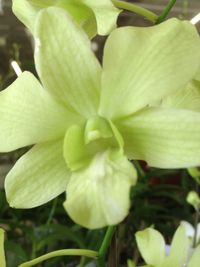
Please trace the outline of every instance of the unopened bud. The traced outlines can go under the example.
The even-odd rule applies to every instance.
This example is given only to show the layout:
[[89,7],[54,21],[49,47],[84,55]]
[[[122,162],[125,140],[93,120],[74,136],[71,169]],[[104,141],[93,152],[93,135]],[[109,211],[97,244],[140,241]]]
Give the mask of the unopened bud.
[[187,202],[190,204],[197,210],[200,208],[200,199],[198,194],[194,191],[190,191],[187,196]]

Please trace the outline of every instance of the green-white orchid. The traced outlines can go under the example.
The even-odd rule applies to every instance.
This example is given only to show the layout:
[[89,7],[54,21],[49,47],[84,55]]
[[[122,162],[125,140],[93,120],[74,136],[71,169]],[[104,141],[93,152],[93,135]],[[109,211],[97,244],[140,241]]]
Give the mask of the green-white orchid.
[[34,26],[37,15],[40,10],[52,6],[60,7],[62,8],[72,15],[72,16],[76,21],[87,33],[89,37],[93,37],[97,33],[101,35],[106,35],[110,33],[116,26],[117,17],[121,11],[114,6],[111,0],[50,0],[13,0],[13,11],[18,18],[20,20],[26,25],[33,34],[34,30]]
[[148,265],[142,267],[198,267],[200,260],[200,245],[193,250],[191,250],[191,244],[189,239],[186,234],[184,226],[179,226],[173,238],[170,250],[170,254],[166,256],[165,247],[165,242],[163,236],[157,231],[151,228],[148,228],[142,231],[136,232],[136,239],[139,250],[143,258]]
[[173,168],[200,165],[200,112],[181,109],[158,107],[152,107],[152,104],[186,86],[196,73],[200,63],[200,44],[199,37],[194,27],[190,23],[172,19],[159,25],[147,28],[127,27],[114,30],[108,39],[105,48],[102,68],[90,49],[90,41],[84,32],[65,11],[55,6],[40,11],[35,24],[34,34],[36,39],[35,62],[37,71],[43,87],[31,73],[25,72],[9,87],[0,93],[0,152],[7,152],[26,146],[36,144],[30,151],[20,158],[6,177],[5,186],[8,201],[13,208],[32,208],[47,202],[66,190],[66,199],[64,206],[71,218],[76,222],[88,228],[96,228],[119,223],[127,216],[130,204],[129,197],[130,187],[136,183],[136,171],[128,159],[139,159],[147,161],[152,166],[163,168]]

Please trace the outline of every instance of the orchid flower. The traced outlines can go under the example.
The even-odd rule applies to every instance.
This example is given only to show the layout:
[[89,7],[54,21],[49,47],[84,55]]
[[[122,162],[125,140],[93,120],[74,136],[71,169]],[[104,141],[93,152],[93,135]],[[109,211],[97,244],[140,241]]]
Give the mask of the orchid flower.
[[116,21],[118,16],[121,11],[114,6],[111,0],[50,0],[13,0],[13,10],[14,14],[18,17],[33,34],[34,30],[34,25],[37,15],[39,11],[45,8],[52,6],[56,6],[62,8],[68,12],[75,20],[87,33],[90,38],[94,37],[97,33],[101,35],[106,35],[110,33],[116,26]]
[[169,255],[166,255],[165,250],[165,242],[163,236],[157,231],[151,228],[148,228],[142,231],[136,232],[136,239],[139,250],[143,258],[148,265],[142,266],[145,267],[186,267],[195,267],[199,266],[200,258],[200,245],[191,252],[190,242],[186,234],[184,226],[179,226],[173,238]]
[[119,223],[127,216],[130,206],[129,193],[137,178],[136,170],[130,160],[145,160],[151,166],[162,168],[177,168],[200,165],[200,113],[190,110],[159,107],[152,107],[152,104],[186,86],[195,75],[199,67],[200,57],[200,39],[194,27],[189,22],[171,19],[159,25],[147,28],[125,27],[114,30],[106,41],[102,68],[90,48],[90,41],[83,30],[76,24],[68,13],[58,7],[50,7],[40,11],[35,23],[34,34],[36,39],[35,64],[41,83],[29,72],[25,72],[12,84],[0,94],[0,152],[6,152],[34,144],[33,148],[20,158],[6,177],[5,186],[7,198],[10,206],[17,208],[31,208],[44,204],[62,193],[66,192],[65,208],[70,217],[78,224],[92,229]]

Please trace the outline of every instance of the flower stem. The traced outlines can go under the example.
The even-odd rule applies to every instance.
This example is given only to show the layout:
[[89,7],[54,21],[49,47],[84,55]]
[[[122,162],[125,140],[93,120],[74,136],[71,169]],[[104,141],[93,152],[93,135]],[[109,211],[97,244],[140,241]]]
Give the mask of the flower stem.
[[24,263],[18,266],[21,267],[28,267],[33,266],[39,263],[49,259],[52,258],[60,256],[85,256],[91,258],[96,259],[98,255],[98,252],[92,250],[76,249],[62,249],[64,250],[59,250],[48,253],[30,261]]
[[167,16],[173,7],[176,2],[176,0],[169,0],[169,1],[165,8],[159,17],[157,18],[156,23],[157,24],[158,24],[164,21]]
[[117,8],[133,12],[142,16],[146,18],[150,21],[155,23],[157,21],[158,17],[156,14],[151,11],[147,9],[131,3],[126,2],[119,0],[112,0],[113,3]]
[[98,253],[97,266],[100,267],[105,267],[105,257],[111,241],[114,233],[116,229],[116,226],[109,226],[107,230],[101,246]]

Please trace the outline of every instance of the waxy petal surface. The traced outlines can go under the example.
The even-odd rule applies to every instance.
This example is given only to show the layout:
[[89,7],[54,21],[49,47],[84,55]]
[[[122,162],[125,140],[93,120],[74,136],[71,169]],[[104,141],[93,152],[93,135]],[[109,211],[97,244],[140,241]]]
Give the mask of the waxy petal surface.
[[181,109],[187,109],[196,111],[200,112],[200,84],[198,81],[192,80],[184,89],[178,90],[174,93],[175,94],[170,95],[162,100],[160,106],[165,107],[169,107]]
[[199,265],[200,261],[200,245],[198,245],[194,251],[188,264],[187,267],[197,267]]
[[60,100],[68,107],[87,118],[96,114],[99,101],[100,85],[101,68],[95,56],[92,52],[90,46],[90,41],[82,30],[75,24],[70,16],[60,8],[51,8],[40,11],[35,28],[35,33],[37,45],[35,55],[36,69],[44,86],[49,92]]
[[117,118],[126,116],[131,114],[146,106],[150,105],[156,101],[161,99],[183,87],[193,78],[199,66],[200,58],[200,39],[195,27],[188,22],[175,19],[171,19],[156,26],[143,28],[135,27],[125,27],[114,30],[109,37],[104,50],[102,89],[99,112],[101,116],[112,118]]
[[67,199],[64,206],[70,217],[77,223],[85,227],[93,229],[103,227],[107,225],[114,225],[119,223],[127,216],[130,205],[129,194],[131,185],[136,184],[136,172],[132,164],[124,156],[115,154],[114,152],[106,151],[107,152],[100,153],[96,155],[90,165],[83,169],[72,173],[67,189]]
[[97,34],[104,35],[109,34],[116,26],[117,17],[121,11],[114,6],[111,0],[49,0],[13,0],[13,11],[17,18],[24,23],[27,28],[34,34],[34,27],[35,21],[39,11],[45,8],[52,6],[62,7],[65,11],[72,15],[74,19],[86,32],[91,38]]
[[185,230],[183,226],[179,226],[174,235],[171,246],[170,255],[167,257],[165,263],[161,266],[164,267],[173,267],[171,266],[177,267],[181,266],[180,267],[184,266],[185,261],[186,262],[190,246],[190,243],[188,238],[185,232]]
[[164,260],[165,256],[165,242],[161,234],[157,231],[151,228],[148,228],[142,231],[138,231],[136,234],[136,239],[139,250],[142,256],[146,263],[152,266],[160,267],[162,264]]
[[116,29],[116,23],[118,16],[121,11],[114,6],[111,0],[79,0],[83,3],[89,7],[93,10],[96,16],[98,32],[101,35],[106,35],[110,33],[115,27]]
[[18,208],[31,208],[36,207],[45,203],[51,200],[66,190],[70,174],[62,155],[62,141],[56,141],[52,142],[48,142],[34,146],[33,148],[19,159],[12,169],[8,174],[5,181],[5,187],[7,199],[11,207]]
[[36,19],[38,14],[40,10],[53,6],[61,7],[62,8],[71,15],[78,24],[85,30],[88,35],[88,36],[92,37],[96,35],[97,29],[96,20],[94,12],[90,8],[83,4],[78,0],[48,0],[50,1],[44,0],[13,0],[13,12],[22,23],[33,33],[34,33],[34,28]]
[[125,145],[125,150],[129,159],[137,159],[144,160],[151,166],[162,168],[181,168],[200,165],[200,113],[187,110],[172,109],[164,108],[148,108],[138,113],[116,123],[116,124],[124,139]]
[[29,72],[24,72],[17,80],[6,89],[0,92],[0,152],[6,152],[11,151],[19,148],[37,143],[56,139],[64,134],[66,130],[74,121],[80,122],[83,120],[79,116],[68,111],[62,104],[55,101],[41,86],[37,79]]

